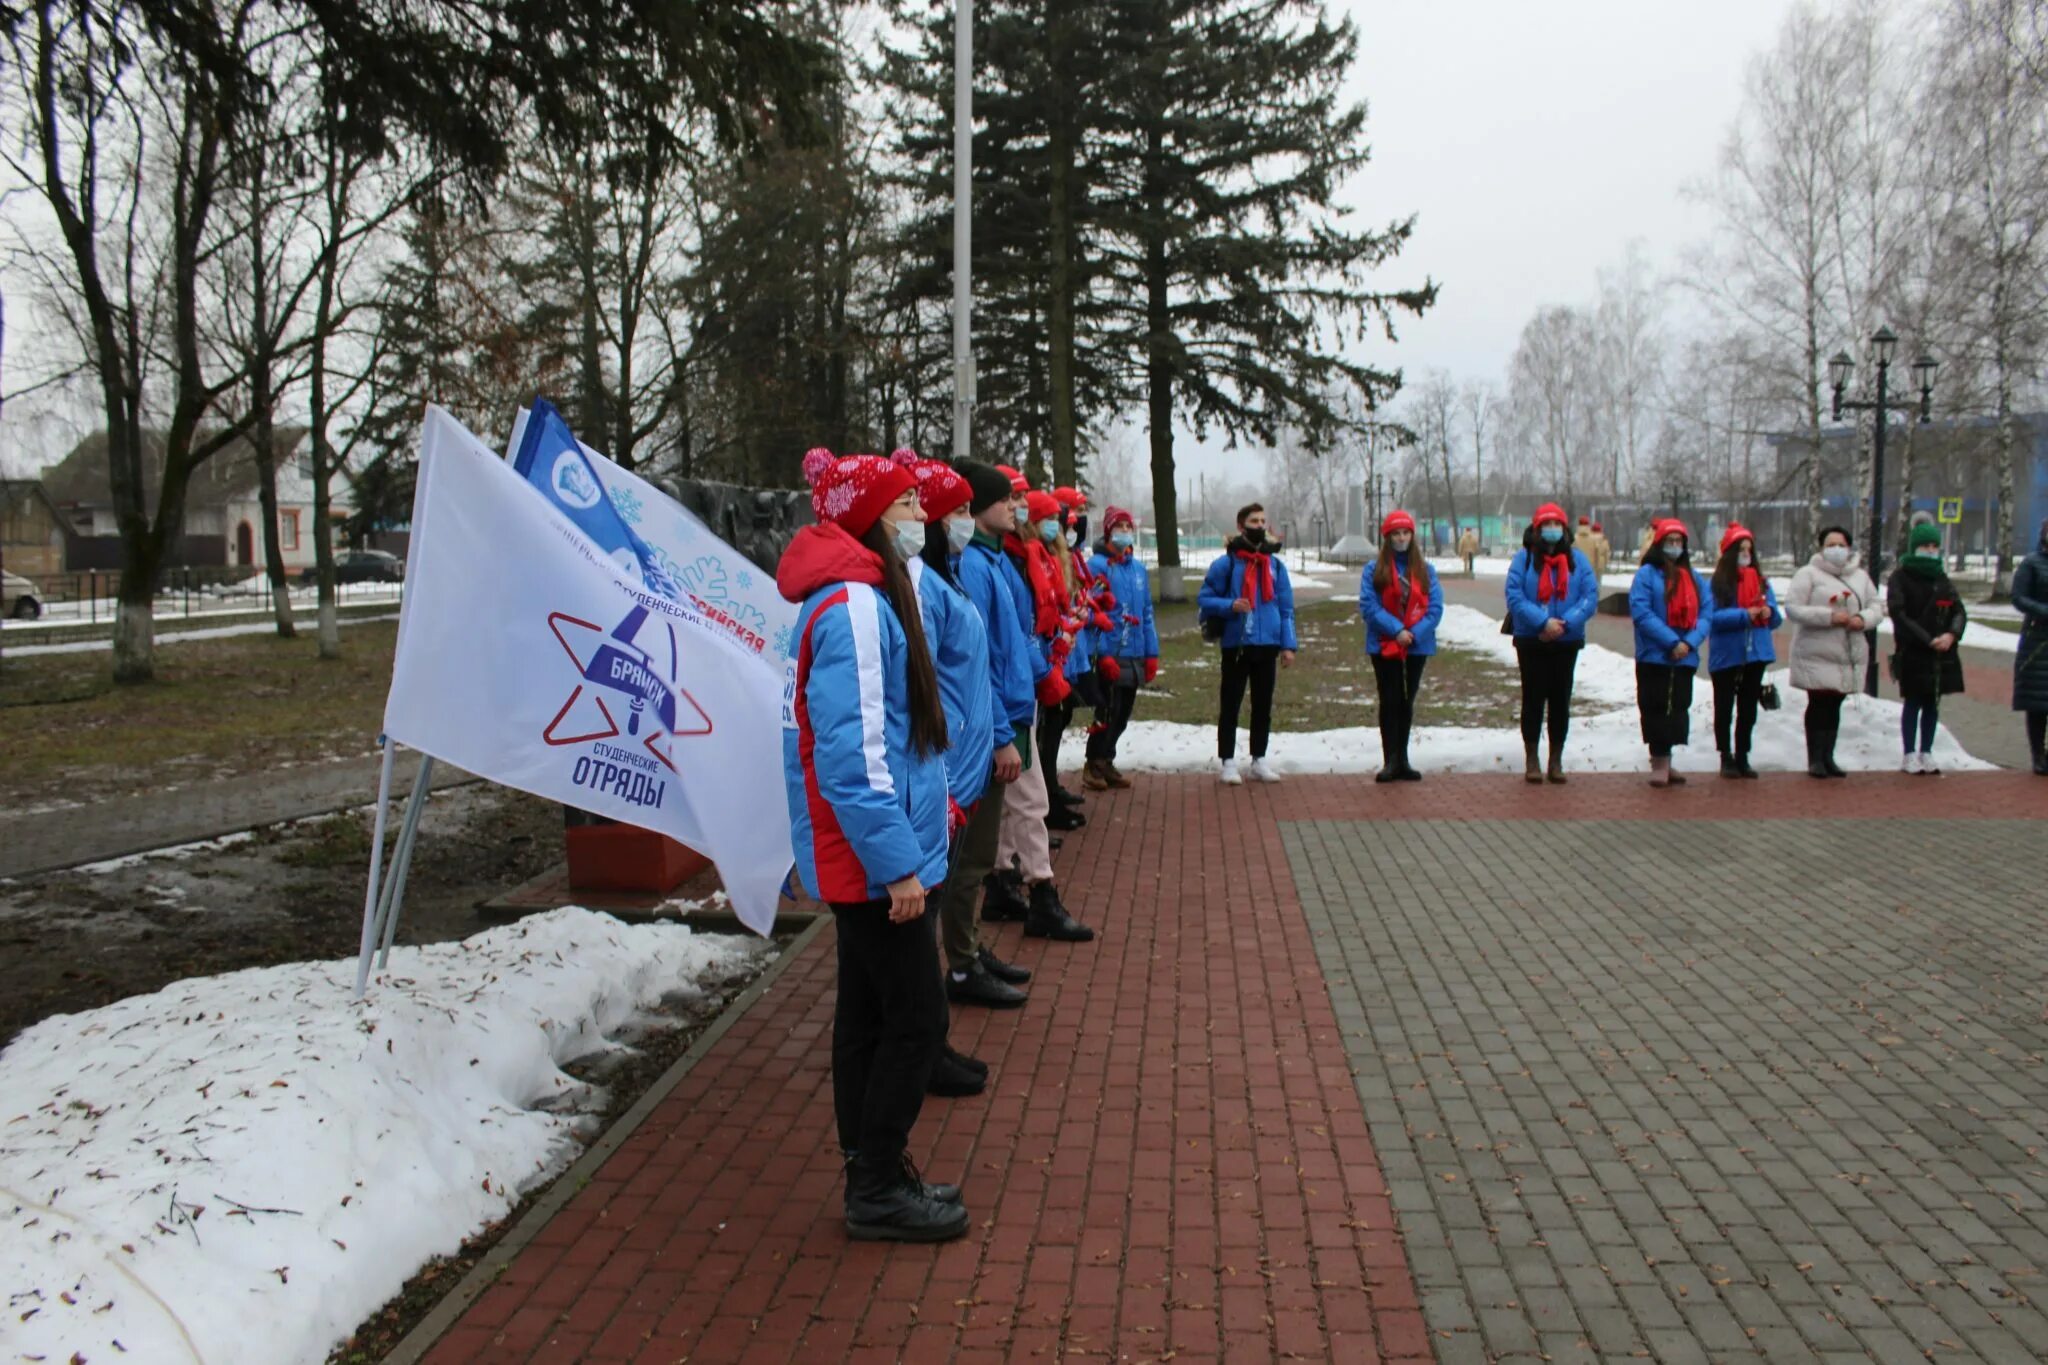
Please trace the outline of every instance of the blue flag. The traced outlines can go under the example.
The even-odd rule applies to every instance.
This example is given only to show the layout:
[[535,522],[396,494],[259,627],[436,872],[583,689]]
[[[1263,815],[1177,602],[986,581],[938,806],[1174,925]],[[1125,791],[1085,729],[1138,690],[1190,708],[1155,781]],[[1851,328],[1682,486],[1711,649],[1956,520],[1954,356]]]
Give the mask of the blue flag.
[[537,488],[588,537],[594,546],[653,593],[681,603],[690,600],[643,539],[633,529],[615,505],[597,467],[553,405],[538,397],[532,404],[513,463],[514,470]]

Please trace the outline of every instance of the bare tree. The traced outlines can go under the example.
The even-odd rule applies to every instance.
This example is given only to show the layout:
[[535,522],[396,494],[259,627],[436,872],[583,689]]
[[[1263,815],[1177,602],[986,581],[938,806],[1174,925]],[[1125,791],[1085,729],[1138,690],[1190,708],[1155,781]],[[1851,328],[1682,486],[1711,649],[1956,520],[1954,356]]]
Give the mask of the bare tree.
[[1639,463],[1654,424],[1663,381],[1662,284],[1656,278],[1641,240],[1630,241],[1620,264],[1600,273],[1600,298],[1595,315],[1602,399],[1611,455],[1606,479],[1608,491],[1619,494],[1635,492]]
[[1510,365],[1510,393],[1515,422],[1536,467],[1527,471],[1544,479],[1564,496],[1567,505],[1575,505],[1580,466],[1598,439],[1594,409],[1600,384],[1597,334],[1591,318],[1582,310],[1565,305],[1541,308],[1523,329]]
[[1489,435],[1495,428],[1502,404],[1498,390],[1490,381],[1469,380],[1461,387],[1459,399],[1472,442],[1475,496],[1479,504],[1478,528],[1484,536],[1485,480],[1487,442]]

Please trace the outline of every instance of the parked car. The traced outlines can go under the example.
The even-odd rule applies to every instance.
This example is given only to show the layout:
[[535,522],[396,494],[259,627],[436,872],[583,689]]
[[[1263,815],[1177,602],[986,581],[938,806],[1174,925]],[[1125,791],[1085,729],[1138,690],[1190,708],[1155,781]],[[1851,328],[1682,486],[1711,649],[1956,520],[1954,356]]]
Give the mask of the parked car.
[[42,594],[33,582],[12,572],[0,570],[0,614],[16,619],[27,620],[39,619],[43,612]]
[[[405,561],[383,550],[345,551],[336,557],[336,580],[338,584],[365,582],[403,582]],[[301,571],[300,582],[311,585],[317,578],[316,567],[310,565]]]

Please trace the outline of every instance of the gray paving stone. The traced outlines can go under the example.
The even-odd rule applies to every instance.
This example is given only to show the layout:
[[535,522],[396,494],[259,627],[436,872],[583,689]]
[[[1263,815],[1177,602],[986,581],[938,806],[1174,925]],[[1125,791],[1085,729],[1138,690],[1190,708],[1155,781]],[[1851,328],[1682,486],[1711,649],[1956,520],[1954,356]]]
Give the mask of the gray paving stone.
[[[1281,828],[1330,994],[1440,1357],[1698,1360],[2048,1360],[2048,1318],[2031,1300],[2048,1263],[2048,1162],[2048,1069],[2025,1061],[2048,1050],[2036,1002],[2048,992],[2048,936],[2039,932],[2040,887],[2048,884],[2048,843],[2032,821],[1521,822],[1291,822]],[[1702,888],[1739,876],[1744,896],[1669,895],[1672,869]],[[1530,883],[1574,887],[1531,913]],[[1842,862],[1845,839],[1877,856]]]

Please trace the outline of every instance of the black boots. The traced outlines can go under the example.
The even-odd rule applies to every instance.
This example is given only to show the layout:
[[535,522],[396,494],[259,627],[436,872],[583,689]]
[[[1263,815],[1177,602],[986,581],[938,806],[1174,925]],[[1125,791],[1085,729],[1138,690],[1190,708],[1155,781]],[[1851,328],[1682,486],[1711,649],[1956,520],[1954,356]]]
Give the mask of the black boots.
[[987,1087],[987,1066],[946,1047],[934,1064],[927,1086],[927,1093],[936,1096],[950,1098],[966,1097],[981,1093]]
[[1725,752],[1720,755],[1719,766],[1719,776],[1724,779],[1740,779],[1743,775],[1743,765],[1740,759]]
[[848,1161],[846,1172],[845,1219],[850,1238],[859,1241],[942,1242],[965,1235],[970,1221],[957,1186],[925,1184],[905,1155],[879,1169],[856,1153]]
[[1019,985],[1029,982],[1032,977],[1031,969],[999,959],[991,950],[984,946],[977,949],[977,961],[998,981]]
[[949,971],[946,983],[946,998],[956,1005],[975,1005],[999,1009],[1017,1008],[1025,1003],[1028,996],[1016,987],[996,978],[981,961],[971,962],[964,975]]
[[1084,942],[1093,940],[1095,934],[1092,929],[1073,919],[1060,900],[1056,887],[1050,880],[1032,885],[1024,930],[1025,936],[1044,938],[1066,942]]
[[1524,779],[1526,783],[1534,785],[1543,783],[1545,779],[1544,770],[1539,757],[1538,745],[1532,741],[1524,741],[1525,767]]
[[985,880],[985,892],[981,915],[982,920],[989,922],[1013,922],[1025,920],[1030,905],[1024,894],[1021,875],[1013,868],[1002,868],[990,874]]
[[1564,744],[1562,740],[1553,737],[1549,746],[1546,779],[1549,783],[1562,785],[1569,781],[1563,768],[1562,759]]
[[1084,798],[1080,795],[1054,783],[1048,790],[1049,802],[1056,808],[1064,806],[1078,812],[1084,804]]
[[1067,831],[1078,830],[1086,825],[1087,819],[1074,807],[1055,802],[1050,807],[1043,822],[1050,831]]

